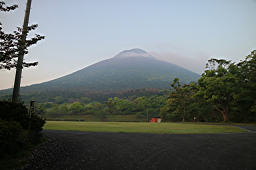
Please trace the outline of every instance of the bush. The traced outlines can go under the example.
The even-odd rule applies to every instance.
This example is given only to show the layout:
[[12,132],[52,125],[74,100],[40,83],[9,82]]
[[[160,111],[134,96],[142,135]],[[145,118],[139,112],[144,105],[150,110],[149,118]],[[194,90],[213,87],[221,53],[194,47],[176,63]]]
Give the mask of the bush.
[[23,149],[25,147],[39,142],[41,138],[41,134],[42,128],[45,122],[45,120],[40,117],[36,114],[32,114],[30,118],[30,115],[29,117],[28,110],[23,104],[19,103],[13,103],[5,101],[0,101],[0,149],[1,153],[9,153],[11,154]]
[[20,103],[15,103],[4,101],[0,101],[0,119],[8,121],[14,121],[19,122],[23,129],[28,129],[29,123],[29,117],[27,108],[22,104]]
[[45,120],[44,120],[36,114],[32,114],[30,118],[28,111],[28,110],[23,104],[19,103],[13,103],[5,101],[0,101],[0,119],[7,121],[15,121],[19,123],[22,127],[24,129],[30,129],[31,131],[40,132],[45,122]]
[[29,136],[30,142],[34,144],[40,142],[41,136],[42,136],[41,133],[44,123],[45,125],[45,120],[38,116],[39,115],[33,114],[31,116],[30,122],[31,121],[29,125],[30,126],[29,129]]
[[0,120],[0,154],[1,152],[0,157],[4,156],[6,154],[13,154],[25,148],[28,144],[27,131],[24,130],[18,122],[14,121],[8,121]]

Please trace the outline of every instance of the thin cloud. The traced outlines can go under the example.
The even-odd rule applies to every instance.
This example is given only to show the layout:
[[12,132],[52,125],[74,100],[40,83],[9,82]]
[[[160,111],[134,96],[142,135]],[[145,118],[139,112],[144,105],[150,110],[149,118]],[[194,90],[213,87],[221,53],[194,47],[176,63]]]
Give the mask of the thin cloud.
[[157,59],[169,62],[175,64],[192,71],[197,73],[200,74],[204,72],[205,66],[209,58],[205,55],[203,54],[199,54],[195,55],[187,56],[180,54],[170,52],[166,53],[161,53],[151,52],[151,54],[157,58]]

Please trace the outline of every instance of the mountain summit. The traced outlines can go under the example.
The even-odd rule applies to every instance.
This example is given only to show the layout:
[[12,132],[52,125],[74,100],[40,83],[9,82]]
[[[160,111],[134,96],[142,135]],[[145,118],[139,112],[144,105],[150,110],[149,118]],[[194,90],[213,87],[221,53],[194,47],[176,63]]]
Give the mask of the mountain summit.
[[121,58],[136,57],[153,57],[153,56],[149,54],[145,51],[141,49],[137,48],[133,48],[135,49],[125,50],[116,55],[115,57]]

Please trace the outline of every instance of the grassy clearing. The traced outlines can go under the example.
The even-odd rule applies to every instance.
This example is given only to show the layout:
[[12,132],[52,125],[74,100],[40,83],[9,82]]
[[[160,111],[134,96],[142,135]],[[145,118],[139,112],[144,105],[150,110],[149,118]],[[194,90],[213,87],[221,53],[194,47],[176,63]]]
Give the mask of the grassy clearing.
[[47,121],[43,129],[52,130],[70,130],[75,131],[98,132],[113,132],[136,133],[147,133],[170,134],[200,134],[221,133],[244,132],[246,131],[237,127],[222,125],[210,125],[190,123],[142,123],[120,122],[81,122],[61,121]]

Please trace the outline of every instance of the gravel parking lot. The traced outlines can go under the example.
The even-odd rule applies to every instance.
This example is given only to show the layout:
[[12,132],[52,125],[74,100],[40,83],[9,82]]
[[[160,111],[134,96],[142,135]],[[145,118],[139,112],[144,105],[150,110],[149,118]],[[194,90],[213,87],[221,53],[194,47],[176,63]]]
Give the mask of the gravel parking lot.
[[70,131],[58,131],[49,130],[42,132],[47,136],[49,140],[38,148],[29,159],[29,163],[22,169],[39,169],[50,170],[54,169],[58,170],[101,169],[111,170],[116,169],[164,169],[162,170],[171,169],[202,169],[206,170],[217,169],[226,169],[251,170],[256,169],[256,133],[241,133],[219,134],[196,134],[192,135],[176,134],[151,134],[129,133],[94,133]]

